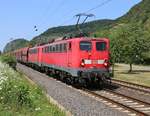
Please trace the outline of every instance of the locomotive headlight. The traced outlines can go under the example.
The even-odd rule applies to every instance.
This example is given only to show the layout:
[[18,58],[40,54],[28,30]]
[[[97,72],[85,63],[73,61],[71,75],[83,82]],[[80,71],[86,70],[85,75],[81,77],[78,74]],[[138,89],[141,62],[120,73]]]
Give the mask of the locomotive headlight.
[[82,61],[81,66],[85,66],[85,65]]
[[107,67],[108,65],[107,61],[106,63],[105,61],[104,66]]
[[84,59],[82,59],[81,64],[82,68],[83,67],[85,66],[85,62]]
[[109,66],[109,64],[108,60],[105,60],[104,62],[104,66],[107,67]]

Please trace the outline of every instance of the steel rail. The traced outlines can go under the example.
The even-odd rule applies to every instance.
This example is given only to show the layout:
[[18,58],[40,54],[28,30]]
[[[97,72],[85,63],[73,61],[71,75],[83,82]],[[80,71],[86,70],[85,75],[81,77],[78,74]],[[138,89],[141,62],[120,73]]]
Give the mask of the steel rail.
[[96,93],[87,89],[83,88],[82,89],[82,90],[89,94],[94,96],[98,98],[101,98],[107,101],[113,103],[111,104],[115,104],[131,112],[141,116],[149,116],[149,115],[145,113],[133,108],[123,104],[111,99],[111,98],[106,97],[102,95]]
[[121,97],[126,97],[124,98],[130,99],[134,101],[142,104],[143,106],[143,104],[149,106],[150,106],[150,103],[148,103],[138,99],[132,97],[119,93],[116,92],[108,89],[104,89],[104,90],[117,95]]
[[[138,91],[143,92],[147,94],[150,94],[150,87],[146,86],[140,85],[133,83],[128,82],[115,79],[112,79],[112,83],[117,85],[126,87],[127,88],[133,89]],[[149,90],[149,91],[148,92],[148,90]]]

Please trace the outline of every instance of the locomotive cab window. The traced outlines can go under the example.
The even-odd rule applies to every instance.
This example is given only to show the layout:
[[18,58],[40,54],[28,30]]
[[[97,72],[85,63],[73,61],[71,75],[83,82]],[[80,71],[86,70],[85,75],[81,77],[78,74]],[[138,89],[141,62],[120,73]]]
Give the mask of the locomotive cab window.
[[106,50],[106,42],[96,42],[96,50],[98,51],[102,51]]
[[81,41],[80,44],[80,50],[91,51],[92,47],[92,43],[88,41]]

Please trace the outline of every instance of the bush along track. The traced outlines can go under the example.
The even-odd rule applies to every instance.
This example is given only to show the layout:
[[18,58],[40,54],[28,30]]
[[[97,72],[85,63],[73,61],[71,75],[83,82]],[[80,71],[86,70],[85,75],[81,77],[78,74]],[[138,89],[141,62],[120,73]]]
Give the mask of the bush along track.
[[1,55],[0,57],[0,61],[7,64],[14,69],[16,69],[17,62],[15,58],[15,57],[8,55]]
[[37,85],[32,85],[23,77],[24,75],[15,71],[6,64],[0,62],[0,115],[7,115],[16,116],[21,114],[23,116],[27,116],[25,115],[32,116],[44,116],[48,115],[53,116],[64,116],[65,114],[65,113],[61,111],[54,105],[50,104],[43,92],[41,88],[36,86]]

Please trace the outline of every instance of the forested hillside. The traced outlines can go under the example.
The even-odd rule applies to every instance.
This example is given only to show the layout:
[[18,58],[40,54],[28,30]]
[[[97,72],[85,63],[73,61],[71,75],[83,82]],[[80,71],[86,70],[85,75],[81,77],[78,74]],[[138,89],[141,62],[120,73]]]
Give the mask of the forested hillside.
[[22,38],[18,39],[12,41],[5,46],[4,51],[4,52],[8,52],[13,50],[27,46],[28,46],[29,43],[30,42],[24,39],[20,39]]
[[[75,25],[72,25],[68,26],[63,26],[51,28],[46,31],[40,35],[36,37],[31,40],[31,44],[33,44],[33,45],[40,42],[47,42],[52,39],[54,39],[58,37],[69,36],[69,35],[73,35],[77,34],[78,31],[77,30]],[[98,30],[108,29],[111,28],[115,21],[111,20],[96,20],[98,21],[94,21],[86,23],[82,25],[81,26],[83,32],[88,33],[93,33],[97,31]]]

